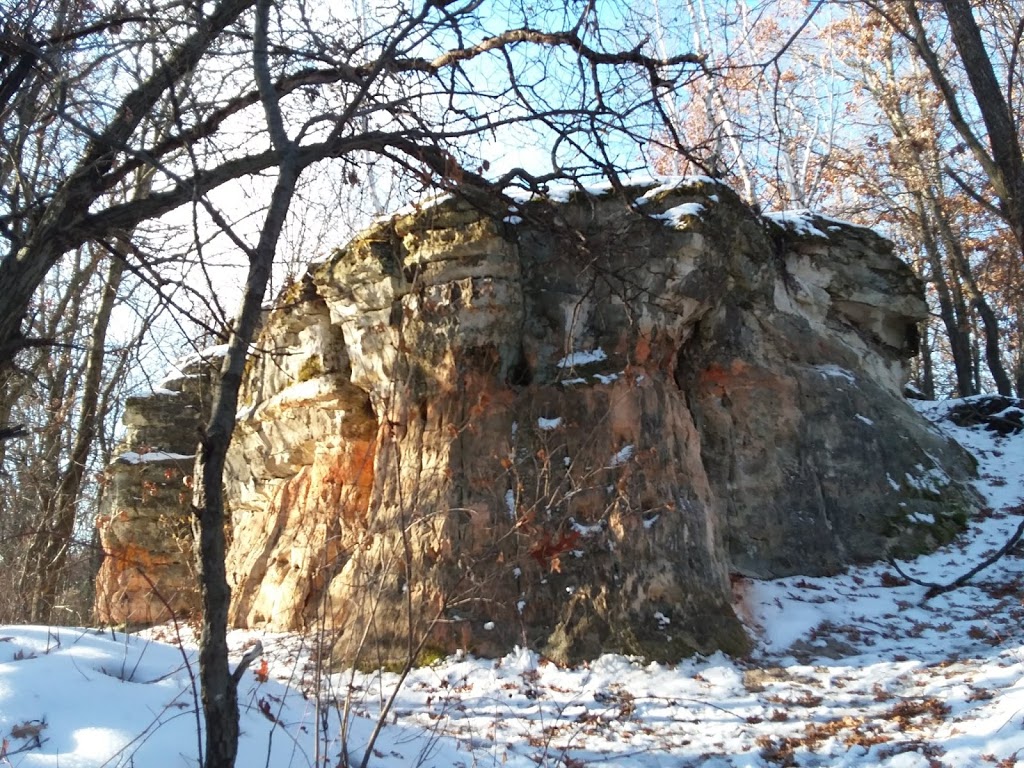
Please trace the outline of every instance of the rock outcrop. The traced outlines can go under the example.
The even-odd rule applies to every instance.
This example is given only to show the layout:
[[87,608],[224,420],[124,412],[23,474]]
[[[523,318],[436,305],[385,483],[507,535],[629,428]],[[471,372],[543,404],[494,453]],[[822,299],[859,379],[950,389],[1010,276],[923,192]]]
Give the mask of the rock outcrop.
[[959,531],[977,500],[967,486],[969,459],[919,418],[901,397],[906,361],[916,350],[916,325],[926,314],[921,285],[885,239],[866,229],[808,214],[762,218],[722,185],[701,179],[631,190],[632,208],[620,195],[575,195],[570,201],[529,200],[493,216],[454,200],[378,225],[307,273],[268,318],[249,372],[230,461],[232,619],[236,625],[295,630],[326,616],[339,661],[368,663],[457,648],[492,655],[523,643],[565,663],[616,650],[670,662],[697,651],[743,652],[748,640],[730,605],[730,572],[760,577],[831,573],[849,563],[928,549]]
[[136,625],[164,622],[176,614],[192,614],[198,604],[198,588],[192,546],[190,507],[194,456],[204,416],[209,409],[214,362],[219,362],[224,350],[215,348],[182,361],[149,395],[128,398],[122,420],[127,429],[116,460],[106,468],[103,500],[96,524],[105,556],[96,579],[95,613],[99,622]]

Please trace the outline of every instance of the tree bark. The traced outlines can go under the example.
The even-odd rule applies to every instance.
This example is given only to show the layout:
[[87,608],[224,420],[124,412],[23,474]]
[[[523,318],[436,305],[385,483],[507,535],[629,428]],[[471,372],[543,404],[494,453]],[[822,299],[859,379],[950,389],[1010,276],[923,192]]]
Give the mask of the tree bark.
[[[955,266],[957,282],[961,292],[966,291],[969,305],[976,313],[981,322],[982,332],[984,339],[984,355],[986,363],[999,394],[1009,397],[1012,393],[1010,380],[1003,365],[1001,357],[1000,330],[997,316],[981,290],[977,285],[970,262],[962,247],[960,239],[953,230],[942,208],[942,201],[932,198],[933,210],[944,246]],[[976,364],[975,377],[981,374]]]
[[301,168],[295,144],[288,139],[267,64],[267,30],[270,0],[258,0],[254,35],[253,64],[274,149],[279,159],[278,176],[257,246],[249,252],[249,266],[240,310],[236,319],[214,397],[210,418],[197,457],[194,509],[199,547],[199,569],[202,597],[202,629],[200,645],[200,675],[206,732],[204,768],[233,768],[237,752],[239,729],[236,677],[229,672],[226,637],[231,594],[227,581],[225,562],[226,546],[223,480],[226,457],[236,420],[237,405],[247,354],[260,324],[261,310],[284,223],[292,201]]
[[970,0],[941,0],[951,32],[989,138],[989,144],[999,177],[992,180],[1002,203],[1003,213],[1020,248],[1024,253],[1024,159],[1018,134],[1018,126],[997,79],[989,54],[972,11]]

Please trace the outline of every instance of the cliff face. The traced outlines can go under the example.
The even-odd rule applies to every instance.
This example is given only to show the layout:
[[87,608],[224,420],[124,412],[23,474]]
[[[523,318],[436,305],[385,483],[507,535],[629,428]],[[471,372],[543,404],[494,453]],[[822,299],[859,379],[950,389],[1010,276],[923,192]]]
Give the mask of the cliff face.
[[524,202],[503,221],[453,201],[379,225],[309,272],[270,315],[252,363],[230,461],[232,620],[238,625],[294,630],[326,615],[339,660],[375,663],[419,648],[492,654],[523,643],[565,662],[619,650],[669,662],[696,651],[743,651],[747,639],[730,606],[729,572],[763,577],[833,572],[849,562],[931,547],[959,530],[976,500],[963,483],[971,471],[967,458],[919,419],[901,397],[905,366],[926,310],[920,284],[882,238],[865,229],[813,216],[757,217],[723,186],[700,180],[674,186],[635,189],[640,213],[630,211],[621,198],[581,196],[567,203]]

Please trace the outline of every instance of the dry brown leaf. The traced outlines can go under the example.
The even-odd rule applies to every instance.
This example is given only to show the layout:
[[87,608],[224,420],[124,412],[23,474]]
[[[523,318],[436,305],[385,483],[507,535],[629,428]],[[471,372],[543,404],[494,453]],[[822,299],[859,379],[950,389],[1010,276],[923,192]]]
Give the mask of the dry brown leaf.
[[22,724],[13,726],[11,730],[11,737],[18,739],[39,739],[43,730],[45,729],[46,725],[45,721],[33,720],[23,722]]

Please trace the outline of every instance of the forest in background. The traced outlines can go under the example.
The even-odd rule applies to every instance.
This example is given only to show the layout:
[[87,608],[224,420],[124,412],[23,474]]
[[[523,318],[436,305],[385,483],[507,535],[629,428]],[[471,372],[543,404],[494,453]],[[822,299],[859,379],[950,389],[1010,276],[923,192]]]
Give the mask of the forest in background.
[[[926,398],[1023,393],[1024,165],[1020,139],[1024,86],[1020,63],[1024,8],[1019,0],[888,0],[735,2],[671,0],[641,10],[618,0],[561,3],[471,0],[310,5],[290,0],[0,0],[0,563],[0,620],[87,624],[97,554],[91,529],[124,398],[192,344],[230,343],[219,394],[198,455],[194,503],[211,642],[222,629],[226,586],[216,564],[223,549],[219,482],[244,361],[262,306],[313,258],[342,243],[376,216],[436,191],[455,191],[477,200],[511,186],[542,193],[547,184],[608,179],[616,190],[635,173],[706,174],[725,179],[762,211],[807,207],[880,229],[924,280],[932,311],[914,367],[914,385]],[[209,685],[231,686],[222,646],[203,660],[224,659]]]

